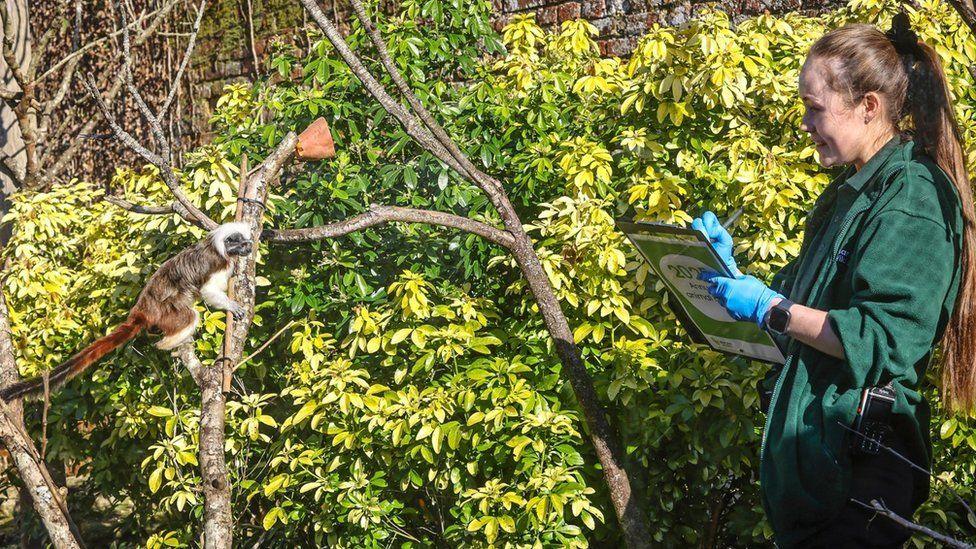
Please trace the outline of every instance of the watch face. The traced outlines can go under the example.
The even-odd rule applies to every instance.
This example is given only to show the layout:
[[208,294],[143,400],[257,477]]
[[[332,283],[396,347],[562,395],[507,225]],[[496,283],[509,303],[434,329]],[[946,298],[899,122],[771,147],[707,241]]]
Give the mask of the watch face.
[[789,318],[789,312],[778,307],[774,307],[770,310],[770,314],[768,322],[769,327],[773,330],[780,333],[784,332]]

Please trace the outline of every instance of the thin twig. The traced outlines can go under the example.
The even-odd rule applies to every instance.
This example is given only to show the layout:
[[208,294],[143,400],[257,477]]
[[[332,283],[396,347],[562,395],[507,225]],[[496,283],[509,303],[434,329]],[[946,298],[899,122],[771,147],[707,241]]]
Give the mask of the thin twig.
[[276,332],[266,341],[253,352],[244,358],[234,366],[233,370],[235,371],[264,350],[266,348],[275,340],[288,328],[292,326],[295,322],[295,320],[291,320]]
[[[165,215],[177,213],[172,204],[164,206],[144,206],[135,204],[121,198],[113,196],[106,196],[103,200],[133,213],[147,215]],[[192,218],[187,220],[192,222]]]
[[299,0],[303,5],[351,70],[364,85],[366,89],[388,112],[394,116],[409,135],[443,162],[459,173],[466,173],[464,169],[432,134],[424,127],[422,122],[406,111],[400,103],[394,100],[349,47],[340,33],[318,6],[316,0]]
[[382,64],[390,75],[401,94],[406,100],[416,115],[463,169],[462,175],[466,175],[478,185],[490,185],[496,189],[500,186],[499,182],[491,178],[482,179],[483,175],[460,150],[452,139],[436,121],[415,95],[390,57],[387,47],[378,30],[366,12],[361,0],[349,0],[375,48]]
[[180,85],[180,81],[192,55],[194,47],[206,6],[206,0],[201,0],[196,19],[182,60],[172,84],[168,96],[159,111],[158,116],[160,120],[164,119]]
[[160,155],[168,164],[171,160],[169,143],[165,136],[159,123],[159,119],[148,106],[139,90],[135,85],[131,69],[132,60],[129,31],[127,26],[126,9],[118,9],[122,20],[123,52],[123,73],[127,88],[138,108],[149,125],[151,132],[155,138],[161,150]]
[[46,455],[47,437],[48,414],[50,405],[50,385],[49,380],[50,374],[50,370],[48,370],[43,373],[42,379],[43,383],[43,397],[44,399],[42,417],[42,438],[40,454],[41,459],[44,459]]
[[857,435],[874,443],[908,465],[912,468],[933,478],[945,485],[955,497],[960,504],[964,507],[969,515],[976,519],[976,515],[967,503],[956,491],[952,485],[937,475],[933,475],[931,471],[915,463],[892,448],[882,443],[880,440],[872,438],[846,425],[839,421],[836,422],[843,427],[843,428]]
[[[103,37],[88,43],[61,59],[37,78],[36,82],[40,82],[52,75],[59,69],[73,59],[78,58],[87,51],[112,38],[121,34],[123,30],[119,29]],[[163,10],[167,10],[176,4],[180,0],[176,0],[163,7],[145,14],[136,19],[127,26],[130,28],[140,26],[143,21],[155,15]]]
[[[85,141],[81,139],[71,140],[67,148],[57,156],[50,168],[46,170],[42,178],[45,185],[49,185],[68,165],[74,158],[80,150]],[[169,14],[179,2],[179,0],[173,0],[154,13],[153,18],[150,22],[138,35],[132,45],[139,46],[146,42],[151,35],[156,31]],[[113,104],[116,97],[122,88],[123,80],[118,78],[113,78],[111,86],[104,96],[103,103]],[[96,124],[100,122],[99,117],[92,116],[81,129],[76,131],[77,135],[91,134]],[[49,165],[49,158],[43,158],[41,164]],[[133,25],[140,24],[143,18],[139,18]],[[121,34],[120,30],[106,38]],[[120,56],[122,52],[116,52],[116,59]],[[76,53],[84,52],[84,47]],[[58,133],[63,131],[59,126]]]
[[921,533],[937,541],[952,547],[963,549],[973,549],[974,546],[940,533],[902,517],[889,509],[881,502],[877,500],[872,500],[870,505],[854,498],[850,498],[851,501],[869,510],[871,510],[891,520],[907,529]]

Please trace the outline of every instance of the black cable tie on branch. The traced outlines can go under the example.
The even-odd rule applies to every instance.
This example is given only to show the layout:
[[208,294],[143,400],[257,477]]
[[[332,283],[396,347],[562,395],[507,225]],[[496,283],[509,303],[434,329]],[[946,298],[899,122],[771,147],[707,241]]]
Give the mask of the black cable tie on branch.
[[233,364],[234,360],[229,357],[225,356],[221,356],[214,359],[214,363],[223,362],[227,362],[231,364]]
[[260,200],[255,199],[251,198],[239,197],[238,196],[237,201],[247,204],[249,203],[259,205],[263,210],[267,206]]

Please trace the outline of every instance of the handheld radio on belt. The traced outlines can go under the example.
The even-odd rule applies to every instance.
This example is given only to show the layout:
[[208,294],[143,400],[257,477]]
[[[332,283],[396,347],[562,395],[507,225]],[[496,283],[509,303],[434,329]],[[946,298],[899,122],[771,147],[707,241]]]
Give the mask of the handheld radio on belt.
[[892,430],[889,421],[895,398],[895,391],[890,381],[887,385],[876,387],[868,387],[863,390],[854,423],[853,428],[859,435],[852,438],[851,449],[855,454],[873,455],[879,452],[881,444],[885,443],[886,435]]

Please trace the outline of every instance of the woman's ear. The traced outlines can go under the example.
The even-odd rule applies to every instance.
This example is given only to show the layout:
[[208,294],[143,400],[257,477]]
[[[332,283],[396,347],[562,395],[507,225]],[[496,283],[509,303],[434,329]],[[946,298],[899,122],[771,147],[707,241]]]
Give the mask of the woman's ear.
[[877,118],[883,115],[883,104],[880,95],[873,91],[871,92],[867,92],[863,97],[861,105],[863,109],[864,123],[866,125]]

